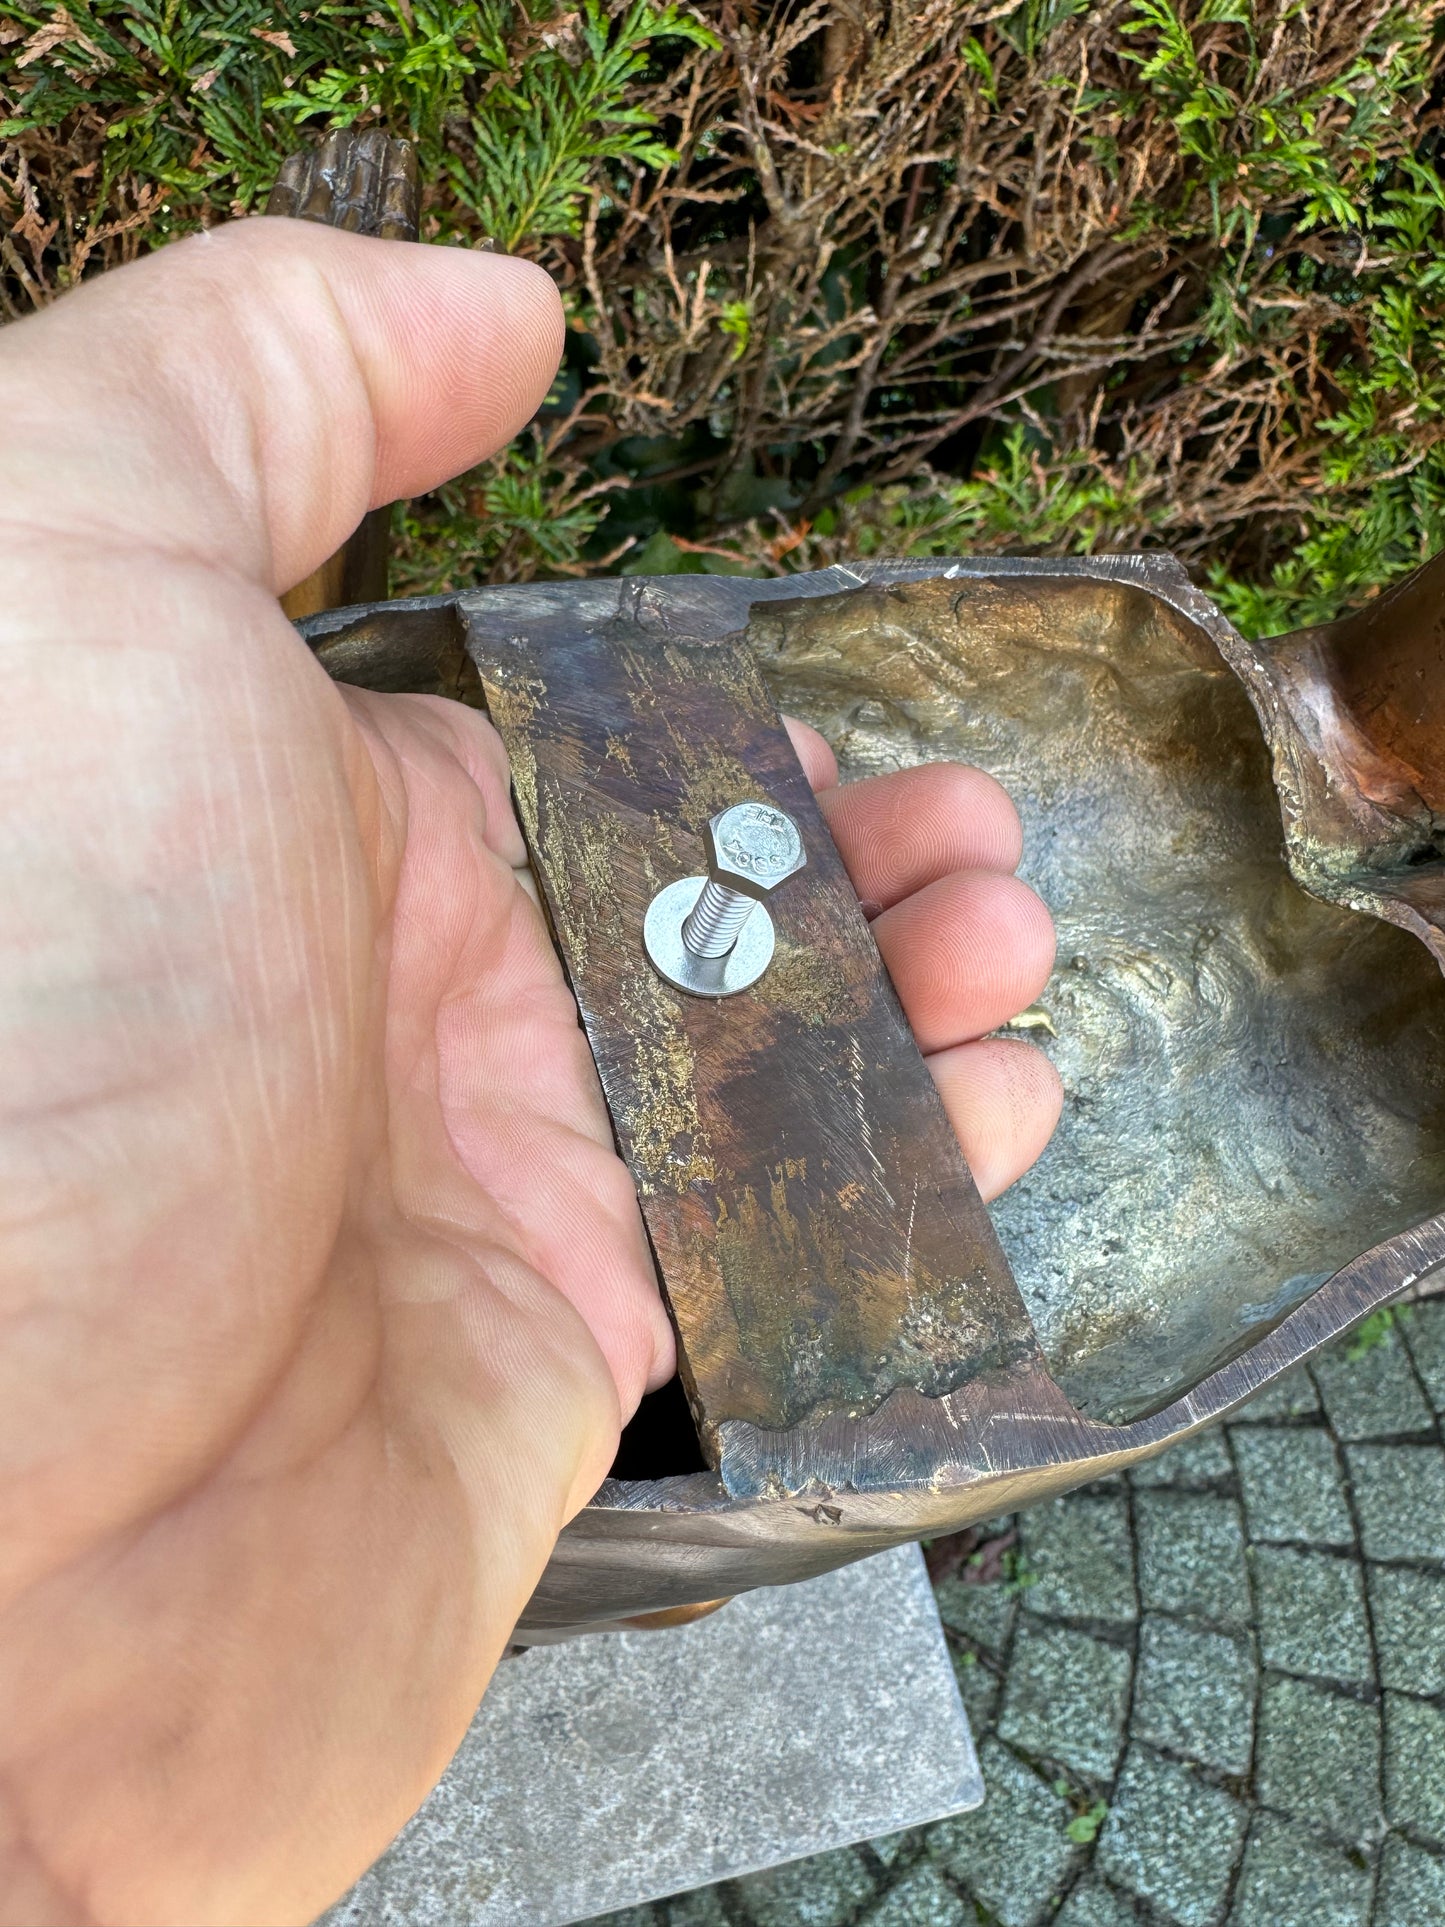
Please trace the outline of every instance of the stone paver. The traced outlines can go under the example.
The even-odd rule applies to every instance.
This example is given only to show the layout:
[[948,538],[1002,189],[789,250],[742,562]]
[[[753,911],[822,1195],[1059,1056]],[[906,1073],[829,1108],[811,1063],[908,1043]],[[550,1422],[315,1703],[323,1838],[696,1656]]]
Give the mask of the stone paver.
[[1385,1805],[1391,1823],[1436,1846],[1445,1847],[1445,1713],[1433,1704],[1390,1692],[1385,1701]]
[[967,1583],[983,1566],[966,1567],[936,1587],[956,1672],[977,1736],[989,1798],[980,1812],[615,1917],[606,1927],[1031,1927],[1445,1927],[1445,1458],[1434,1413],[1445,1413],[1445,1298],[1407,1308],[1382,1342],[1351,1357],[1347,1345],[1267,1391],[1231,1419],[1139,1469],[986,1528],[992,1534],[1017,1526],[1025,1585]]
[[1022,1752],[1061,1764],[1097,1781],[1111,1778],[1122,1747],[1131,1665],[1128,1651],[1072,1628],[1024,1623],[1016,1637],[997,1729],[1003,1739]]
[[1420,1695],[1445,1695],[1445,1574],[1374,1564],[1368,1568],[1368,1589],[1378,1651],[1380,1685]]
[[1227,1896],[1234,1863],[1248,1820],[1248,1810],[1226,1793],[1206,1783],[1193,1771],[1140,1746],[1129,1750],[1111,1812],[1101,1835],[1095,1865],[1109,1878],[1167,1913],[1183,1927],[1215,1927]]
[[972,1730],[981,1730],[992,1721],[997,1710],[1001,1689],[1001,1675],[988,1661],[980,1660],[978,1654],[958,1640],[950,1640],[950,1654],[960,1691]]
[[864,1919],[867,1927],[976,1927],[976,1912],[966,1905],[932,1866],[924,1865],[912,1870]]
[[913,1828],[878,1838],[868,1842],[869,1849],[886,1870],[910,1863],[926,1838],[926,1829]]
[[1382,1853],[1373,1927],[1416,1927],[1445,1920],[1445,1861],[1394,1835],[1386,1841]]
[[1374,1664],[1360,1572],[1355,1560],[1326,1553],[1263,1545],[1251,1548],[1260,1654],[1263,1665],[1283,1672],[1368,1684],[1374,1680]]
[[1133,1549],[1125,1490],[1071,1494],[1038,1507],[1020,1518],[1020,1536],[1025,1562],[1034,1579],[1021,1600],[1027,1611],[1052,1617],[1131,1621],[1137,1612],[1133,1572]]
[[987,1787],[998,1791],[976,1812],[942,1823],[932,1830],[928,1850],[933,1859],[995,1915],[1002,1927],[1030,1927],[1064,1885],[1067,1872],[1080,1853],[1065,1833],[1071,1810],[1066,1800],[997,1742],[986,1741],[979,1749]]
[[1353,1843],[1375,1838],[1380,1822],[1380,1728],[1377,1708],[1309,1681],[1284,1678],[1267,1680],[1261,1693],[1256,1754],[1255,1791],[1261,1803]]
[[1141,1629],[1134,1698],[1132,1732],[1159,1748],[1240,1777],[1248,1772],[1252,1750],[1256,1667],[1247,1640],[1159,1617],[1149,1617]]
[[731,1893],[755,1927],[843,1927],[875,1892],[875,1882],[859,1853],[853,1849],[819,1856],[731,1883]]
[[1277,1927],[1294,1919],[1311,1927],[1368,1927],[1374,1882],[1370,1869],[1302,1826],[1262,1811],[1252,1825],[1234,1901],[1228,1917],[1229,1927]]
[[669,1927],[732,1927],[718,1889],[708,1888],[676,1898],[669,1905],[667,1919]]
[[1429,1400],[1437,1415],[1445,1415],[1445,1298],[1437,1298],[1402,1308],[1397,1314],[1397,1329],[1411,1357]]
[[1383,1341],[1354,1357],[1348,1345],[1323,1356],[1313,1370],[1330,1427],[1338,1439],[1351,1442],[1433,1431],[1434,1416],[1422,1393],[1404,1343],[1394,1328]]
[[1212,1621],[1243,1626],[1249,1622],[1251,1601],[1244,1557],[1243,1524],[1239,1507],[1232,1499],[1208,1494],[1145,1491],[1135,1494],[1135,1520],[1141,1600],[1146,1609],[1199,1616]]
[[1331,1434],[1322,1427],[1284,1427],[1234,1426],[1231,1435],[1249,1535],[1253,1542],[1300,1542],[1323,1547],[1353,1547],[1354,1529],[1337,1448]]
[[1369,1559],[1445,1561],[1445,1456],[1437,1445],[1361,1445],[1347,1448],[1346,1456],[1359,1520],[1362,1550]]
[[1156,1458],[1134,1468],[1129,1477],[1136,1490],[1160,1485],[1184,1488],[1209,1486],[1228,1479],[1232,1472],[1231,1460],[1222,1435],[1216,1428],[1195,1434]]
[[1054,1927],[1136,1927],[1139,1920],[1138,1908],[1131,1901],[1115,1892],[1099,1881],[1090,1879],[1079,1883],[1056,1917]]
[[1018,1596],[1001,1585],[981,1585],[968,1583],[954,1575],[936,1587],[940,1615],[946,1627],[967,1639],[969,1643],[997,1656],[1004,1650],[1018,1610]]

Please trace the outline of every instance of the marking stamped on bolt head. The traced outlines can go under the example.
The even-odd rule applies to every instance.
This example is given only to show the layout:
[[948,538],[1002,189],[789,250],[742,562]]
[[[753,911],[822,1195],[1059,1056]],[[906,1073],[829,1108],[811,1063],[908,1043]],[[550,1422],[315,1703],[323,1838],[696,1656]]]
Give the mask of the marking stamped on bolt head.
[[751,801],[731,806],[711,819],[706,828],[710,873],[718,880],[751,896],[765,897],[805,865],[806,857],[800,832],[790,817],[770,804]]
[[705,834],[709,872],[707,878],[688,878],[662,888],[651,901],[644,920],[644,948],[655,969],[673,986],[698,996],[726,997],[750,986],[765,972],[772,958],[775,932],[764,901],[806,862],[802,836],[792,818],[769,803],[750,801],[725,808],[707,822]]

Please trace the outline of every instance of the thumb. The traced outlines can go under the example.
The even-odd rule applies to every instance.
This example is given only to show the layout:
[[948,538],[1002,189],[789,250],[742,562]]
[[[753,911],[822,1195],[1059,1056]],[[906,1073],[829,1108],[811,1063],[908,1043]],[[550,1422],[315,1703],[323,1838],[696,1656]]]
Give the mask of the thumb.
[[439,484],[503,446],[539,407],[558,363],[563,336],[562,304],[547,274],[531,264],[501,255],[363,237],[305,222],[260,217],[198,235],[86,284],[43,313],[0,332],[0,502],[24,522],[23,537],[160,548],[229,566],[276,593],[294,585],[338,547],[369,508]]

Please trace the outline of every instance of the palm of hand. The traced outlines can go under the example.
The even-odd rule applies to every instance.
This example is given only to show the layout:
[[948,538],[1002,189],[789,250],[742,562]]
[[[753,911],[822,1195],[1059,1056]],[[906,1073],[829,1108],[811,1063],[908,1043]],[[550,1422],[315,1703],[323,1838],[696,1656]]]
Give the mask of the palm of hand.
[[[5,896],[24,908],[0,943],[0,1018],[12,1077],[0,1110],[0,1456],[0,1917],[21,1922],[302,1919],[326,1905],[409,1815],[452,1751],[558,1529],[604,1476],[622,1415],[671,1369],[670,1334],[582,1035],[539,913],[516,875],[523,858],[499,743],[483,721],[447,703],[338,692],[299,648],[270,591],[306,571],[367,504],[439,479],[502,438],[537,400],[536,370],[516,369],[519,304],[548,371],[548,299],[513,264],[446,258],[384,278],[398,251],[302,230],[239,238],[194,301],[200,334],[217,331],[214,304],[274,258],[290,294],[324,261],[366,379],[310,429],[310,459],[288,478],[285,426],[237,379],[260,462],[221,406],[191,440],[115,387],[117,359],[145,351],[144,321],[102,287],[25,331],[9,365],[18,472],[5,477],[40,532],[12,569],[9,622],[34,719],[7,744]],[[985,901],[957,878],[990,874],[996,915],[1030,919],[976,853],[1011,835],[991,797],[927,835],[914,791],[831,792],[834,831],[862,892],[884,907],[879,938],[961,1129],[1011,1106],[1018,1126],[998,1170],[1022,1169],[1052,1124],[1047,1075],[968,1041],[1029,998],[1048,956],[1035,918],[1000,982],[973,976],[967,1009],[929,937]],[[459,331],[476,345],[478,277],[491,279],[496,390],[447,429],[396,426],[404,363],[440,417]],[[95,431],[56,452],[46,361],[96,341]],[[318,477],[346,433],[376,419],[375,472],[327,494]],[[273,395],[293,362],[314,383],[318,357],[262,340]],[[93,481],[99,445],[114,451],[137,500]],[[207,268],[162,260],[140,270],[181,290]],[[197,398],[170,397],[194,432]]]

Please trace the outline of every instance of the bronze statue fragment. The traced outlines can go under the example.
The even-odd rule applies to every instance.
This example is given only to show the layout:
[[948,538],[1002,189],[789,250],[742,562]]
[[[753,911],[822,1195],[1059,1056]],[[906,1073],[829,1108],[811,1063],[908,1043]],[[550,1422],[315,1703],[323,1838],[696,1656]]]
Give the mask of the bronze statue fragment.
[[[688,577],[503,588],[314,617],[303,628],[325,664],[357,680],[467,691],[469,663],[513,752],[519,802],[537,869],[583,880],[552,912],[654,1235],[683,1336],[704,1360],[700,1425],[716,1467],[699,1469],[663,1411],[629,1440],[627,1466],[565,1532],[522,1631],[606,1622],[813,1573],[903,1538],[955,1528],[1112,1470],[1210,1422],[1445,1260],[1445,996],[1428,945],[1386,920],[1322,900],[1289,865],[1295,849],[1337,851],[1337,833],[1302,804],[1285,847],[1272,769],[1310,771],[1310,751],[1287,711],[1257,696],[1278,646],[1248,646],[1167,557],[871,565],[776,581]],[[838,978],[820,1008],[815,976],[784,972],[712,1011],[645,979],[639,922],[666,839],[683,810],[664,761],[686,762],[696,825],[743,776],[812,829],[799,774],[783,765],[751,656],[773,699],[829,730],[847,774],[962,754],[999,774],[1021,802],[1033,878],[1061,921],[1060,967],[1045,1002],[1070,1098],[1060,1144],[994,1213],[1019,1282],[978,1243],[971,1297],[933,1355],[866,1347],[838,1282],[838,1375],[809,1378],[795,1367],[800,1303],[823,1306],[827,1239],[791,1270],[775,1259],[772,1309],[719,1339],[727,1289],[698,1317],[688,1266],[716,1172],[699,1165],[699,1090],[753,1206],[758,1251],[799,1253],[786,1150],[768,1139],[768,1106],[742,1094],[782,1080],[822,1031],[836,1047],[856,985],[842,915],[830,929],[823,903],[799,914],[810,965],[836,947]],[[1428,905],[1439,875],[1415,847],[1402,859],[1379,841],[1380,865],[1345,871],[1360,904]],[[547,831],[546,783],[567,774],[570,854]],[[894,1334],[926,1327],[931,1265],[920,1300],[894,1299]],[[775,1337],[784,1371],[758,1399],[759,1331]],[[907,1209],[874,1224],[893,1238],[894,1282],[906,1274]],[[748,728],[729,736],[712,709],[719,684]],[[702,697],[685,691],[689,663],[717,660]],[[755,1021],[724,1036],[720,1014],[752,1000]],[[742,1387],[735,1414],[711,1400],[720,1384]],[[899,1150],[936,1177],[922,1138]],[[889,1123],[868,1113],[874,1143],[889,1143]]]
[[[673,1619],[733,1591],[805,1577],[910,1537],[955,1529],[1145,1457],[1225,1413],[1445,1261],[1445,845],[1445,557],[1352,618],[1250,645],[1167,556],[872,564],[783,579],[672,577],[506,587],[317,613],[359,577],[365,534],[291,608],[329,673],[377,689],[429,689],[486,707],[509,747],[519,817],[644,1211],[681,1341],[684,1390],[646,1401],[610,1480],[564,1534],[518,1633],[523,1639],[650,1614]],[[1036,1023],[1070,1093],[1054,1150],[990,1215],[982,1208],[777,716],[782,706],[828,733],[846,777],[956,756],[999,775],[1025,817],[1026,868],[1060,923],[1060,964]],[[643,934],[648,907],[671,879],[705,872],[708,820],[749,798],[798,825],[808,857],[777,901],[775,955],[735,997],[694,997],[651,967]],[[285,175],[272,209],[398,234],[415,218],[414,168],[398,144],[339,137]]]

